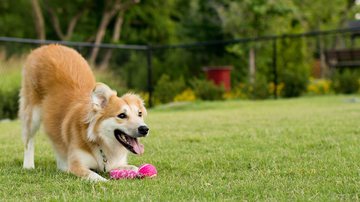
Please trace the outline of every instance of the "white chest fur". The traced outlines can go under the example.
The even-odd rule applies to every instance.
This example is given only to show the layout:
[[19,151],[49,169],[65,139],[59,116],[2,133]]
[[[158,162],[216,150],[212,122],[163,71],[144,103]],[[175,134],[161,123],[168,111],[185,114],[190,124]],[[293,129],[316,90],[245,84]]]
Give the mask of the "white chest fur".
[[97,166],[95,169],[99,171],[103,171],[108,172],[113,169],[114,169],[127,165],[127,153],[128,153],[126,149],[120,146],[116,151],[111,151],[103,149],[99,147],[94,149],[93,151],[96,157],[95,161],[96,161]]

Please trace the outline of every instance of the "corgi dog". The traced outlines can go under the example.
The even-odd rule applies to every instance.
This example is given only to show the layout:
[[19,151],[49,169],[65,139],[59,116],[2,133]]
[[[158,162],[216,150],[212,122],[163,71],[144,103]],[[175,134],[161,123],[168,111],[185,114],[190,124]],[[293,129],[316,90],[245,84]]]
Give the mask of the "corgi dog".
[[113,169],[125,169],[138,170],[135,166],[127,164],[127,155],[129,151],[135,154],[143,154],[144,146],[139,142],[139,138],[147,136],[149,129],[143,120],[147,113],[143,100],[138,95],[129,93],[118,97],[116,92],[103,83],[96,83],[95,79],[90,67],[84,58],[75,50],[65,46],[52,44],[40,47],[32,51],[27,58],[23,71],[23,76],[20,94],[20,104],[19,115],[22,125],[22,136],[24,144],[24,156],[23,167],[27,169],[34,169],[34,137],[42,121],[45,132],[53,146],[58,169],[92,181],[107,181],[96,172],[108,172]]

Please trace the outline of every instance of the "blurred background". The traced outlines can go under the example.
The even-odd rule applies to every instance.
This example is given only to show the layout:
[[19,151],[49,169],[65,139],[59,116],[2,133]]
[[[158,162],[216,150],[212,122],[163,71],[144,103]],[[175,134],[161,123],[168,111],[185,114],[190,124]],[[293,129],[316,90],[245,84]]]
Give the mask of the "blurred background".
[[21,68],[28,52],[44,44],[59,43],[73,47],[84,56],[92,67],[98,80],[106,83],[120,94],[129,91],[139,92],[150,106],[176,102],[189,102],[197,100],[256,99],[268,99],[335,94],[359,93],[359,84],[360,50],[358,37],[360,33],[360,1],[355,0],[226,0],[75,0],[1,0],[0,7],[0,118],[17,118],[18,95],[21,81]]

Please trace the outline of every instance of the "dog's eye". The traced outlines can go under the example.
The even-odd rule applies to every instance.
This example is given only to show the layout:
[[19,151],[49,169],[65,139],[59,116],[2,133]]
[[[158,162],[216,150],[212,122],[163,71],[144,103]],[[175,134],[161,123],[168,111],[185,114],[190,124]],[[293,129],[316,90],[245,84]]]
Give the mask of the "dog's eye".
[[119,114],[117,117],[123,119],[124,119],[128,116],[124,113]]
[[141,110],[138,114],[139,117],[142,117],[142,113]]

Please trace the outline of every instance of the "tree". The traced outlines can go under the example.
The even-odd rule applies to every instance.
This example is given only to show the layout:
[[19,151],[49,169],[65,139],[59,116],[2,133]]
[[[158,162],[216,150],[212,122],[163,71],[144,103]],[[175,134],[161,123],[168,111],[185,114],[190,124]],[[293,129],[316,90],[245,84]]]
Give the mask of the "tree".
[[227,37],[224,29],[223,28],[223,23],[221,17],[217,11],[217,5],[221,6],[225,5],[225,0],[193,0],[188,3],[188,8],[184,8],[184,12],[185,14],[182,18],[182,23],[184,27],[183,30],[183,34],[188,38],[192,39],[192,41],[204,41],[223,40]]
[[31,7],[31,2],[28,0],[19,0],[17,1],[0,1],[0,26],[1,24],[0,35],[3,36],[15,37],[26,38],[37,38],[35,30],[33,26],[24,26],[27,25],[33,25],[34,21],[33,15]]
[[[102,18],[99,26],[98,27],[96,36],[94,44],[95,46],[92,51],[90,56],[89,61],[91,64],[95,64],[95,61],[97,57],[99,51],[99,47],[96,47],[102,42],[105,35],[106,30],[110,22],[117,13],[120,12],[127,10],[129,7],[135,4],[139,3],[139,0],[130,0],[125,2],[121,2],[121,0],[106,0],[105,3],[105,7],[103,11]],[[121,22],[120,27],[122,24]]]
[[[121,11],[117,14],[116,21],[115,21],[113,33],[111,43],[118,43],[120,39],[121,34],[121,30],[124,19],[124,16],[125,10]],[[102,70],[107,68],[112,55],[112,49],[108,49],[106,52],[100,65],[100,69],[102,69]]]
[[[88,1],[78,1],[80,2],[74,1],[76,2],[72,4],[68,4],[64,5],[62,1],[61,2],[45,0],[44,1],[45,8],[50,17],[50,21],[53,28],[59,39],[65,41],[71,40],[72,37],[75,29],[79,20],[89,8],[89,5],[92,3]],[[63,20],[61,24],[58,15],[59,17],[57,10],[61,11],[60,12],[60,18]],[[68,22],[66,22],[65,18],[69,18]],[[62,27],[65,27],[64,32]]]
[[[280,26],[276,26],[275,30],[273,24],[277,18],[288,14],[292,9],[292,4],[288,4],[286,0],[279,1],[257,0],[245,0],[240,2],[231,1],[221,4],[214,4],[214,5],[221,20],[224,32],[229,34],[235,38],[250,37],[268,35],[274,35]],[[256,76],[256,59],[255,44],[249,48],[249,79],[250,83],[254,84]],[[236,46],[227,50],[237,52],[239,48]]]
[[183,42],[184,39],[180,40],[183,35],[179,28],[183,26],[180,19],[182,15],[186,15],[187,9],[183,10],[179,8],[178,2],[182,2],[181,6],[185,6],[189,1],[177,0],[143,0],[140,5],[132,8],[126,12],[126,18],[124,18],[124,27],[122,31],[122,40],[124,43],[141,44],[166,44]]
[[37,38],[41,40],[45,40],[46,36],[45,35],[45,27],[44,20],[41,9],[40,5],[38,1],[39,0],[31,0],[32,9],[34,18],[34,21],[36,29],[35,29],[37,34]]

